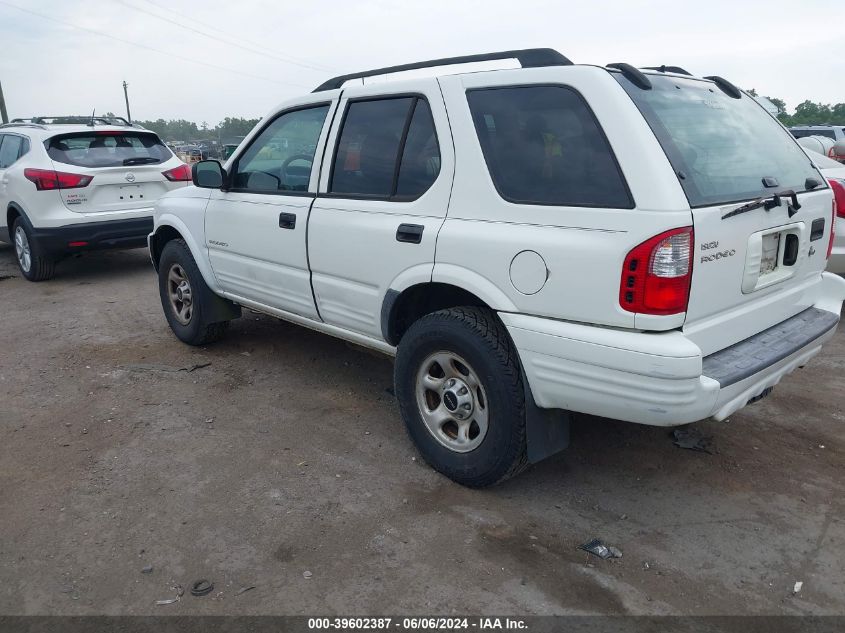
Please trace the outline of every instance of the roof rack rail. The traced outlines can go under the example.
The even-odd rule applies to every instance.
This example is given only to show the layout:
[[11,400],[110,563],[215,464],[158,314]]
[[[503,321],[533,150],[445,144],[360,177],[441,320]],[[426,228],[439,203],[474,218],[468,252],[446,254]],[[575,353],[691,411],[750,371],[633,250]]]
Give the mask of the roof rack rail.
[[648,77],[635,67],[626,63],[612,63],[606,65],[607,68],[616,69],[622,72],[623,75],[636,86],[644,90],[652,90],[652,84]]
[[644,70],[654,70],[663,73],[672,73],[685,75],[691,76],[693,74],[682,68],[678,66],[664,65],[660,65],[662,66],[645,67]]
[[33,123],[20,122],[16,119],[11,122],[3,124],[0,124],[0,129],[4,128],[15,127],[24,127],[40,129],[46,129],[44,125]]
[[10,122],[19,124],[24,123],[43,125],[61,125],[68,124],[77,125],[82,124],[93,125],[97,124],[134,127],[134,125],[121,116],[99,116],[77,115],[67,115],[65,116],[37,116],[25,118],[15,118]]
[[523,68],[572,65],[571,61],[556,50],[549,48],[536,48],[530,49],[513,50],[437,59],[352,73],[331,78],[316,88],[313,92],[318,92],[340,88],[345,81],[411,70],[468,63],[509,59],[517,59]]
[[741,99],[742,95],[742,91],[736,86],[727,80],[719,76],[708,76],[703,79],[711,80],[726,94],[730,97],[736,99]]

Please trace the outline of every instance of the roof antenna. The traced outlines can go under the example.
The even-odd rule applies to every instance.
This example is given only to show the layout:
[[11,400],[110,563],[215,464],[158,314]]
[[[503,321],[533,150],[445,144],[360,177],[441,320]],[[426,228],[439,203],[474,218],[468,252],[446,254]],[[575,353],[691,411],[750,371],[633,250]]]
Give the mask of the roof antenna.
[[92,114],[91,119],[89,125],[92,127],[96,126],[95,125],[94,120],[95,122],[95,113],[96,109],[94,109],[93,111],[92,109]]

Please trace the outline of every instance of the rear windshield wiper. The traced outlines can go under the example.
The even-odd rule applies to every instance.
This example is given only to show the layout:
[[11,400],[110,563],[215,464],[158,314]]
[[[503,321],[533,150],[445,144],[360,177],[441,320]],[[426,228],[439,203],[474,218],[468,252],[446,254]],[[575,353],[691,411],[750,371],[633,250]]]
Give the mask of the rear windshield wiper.
[[134,158],[128,158],[123,160],[123,165],[125,166],[146,164],[159,163],[159,159],[151,157],[136,157]]
[[785,190],[774,194],[770,197],[762,197],[739,207],[722,216],[722,220],[738,215],[760,208],[764,208],[767,212],[776,207],[781,206],[781,200],[784,196],[792,201],[788,205],[788,215],[790,218],[796,214],[801,207],[796,194],[795,190]]

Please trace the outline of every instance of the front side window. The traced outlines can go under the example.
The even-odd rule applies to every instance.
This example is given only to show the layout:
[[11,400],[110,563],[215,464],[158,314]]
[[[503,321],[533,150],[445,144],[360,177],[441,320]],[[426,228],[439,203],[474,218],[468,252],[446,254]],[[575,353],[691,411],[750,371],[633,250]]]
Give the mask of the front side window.
[[149,132],[127,132],[102,131],[64,134],[53,137],[45,142],[48,154],[53,161],[71,165],[92,168],[160,164],[170,159],[173,155],[156,134]]
[[511,202],[526,204],[620,208],[633,208],[633,202],[612,151],[598,123],[581,96],[573,89],[562,86],[523,86],[515,87],[468,90],[467,98],[481,147],[493,182],[502,197]]
[[[635,103],[650,126],[675,170],[691,207],[699,207],[745,201],[789,188],[799,193],[805,191],[808,178],[821,179],[820,175],[801,148],[784,128],[751,97],[743,93],[740,99],[731,98],[710,81],[655,75],[648,75],[653,89],[643,91],[618,73],[613,75]],[[778,184],[776,189],[769,188],[763,183],[772,179]]]
[[232,188],[241,190],[270,193],[289,192],[307,192],[319,137],[330,106],[326,105],[291,111],[283,114],[270,123],[254,140],[238,159],[234,170]]
[[432,185],[440,171],[440,152],[430,107],[425,100],[417,97],[401,97],[363,101],[354,101],[349,104],[340,134],[334,161],[329,191],[335,194],[403,200],[418,198]]
[[24,139],[22,137],[13,135],[3,135],[0,139],[0,169],[5,169],[9,167],[21,156]]

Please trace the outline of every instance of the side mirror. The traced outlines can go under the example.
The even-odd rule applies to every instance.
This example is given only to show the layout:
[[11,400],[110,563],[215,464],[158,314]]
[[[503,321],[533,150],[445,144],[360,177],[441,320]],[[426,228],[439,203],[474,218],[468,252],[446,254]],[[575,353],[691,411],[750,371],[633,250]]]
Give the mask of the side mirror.
[[226,180],[226,173],[221,164],[216,160],[203,160],[193,164],[192,169],[192,180],[194,185],[201,188],[219,189],[222,188]]

